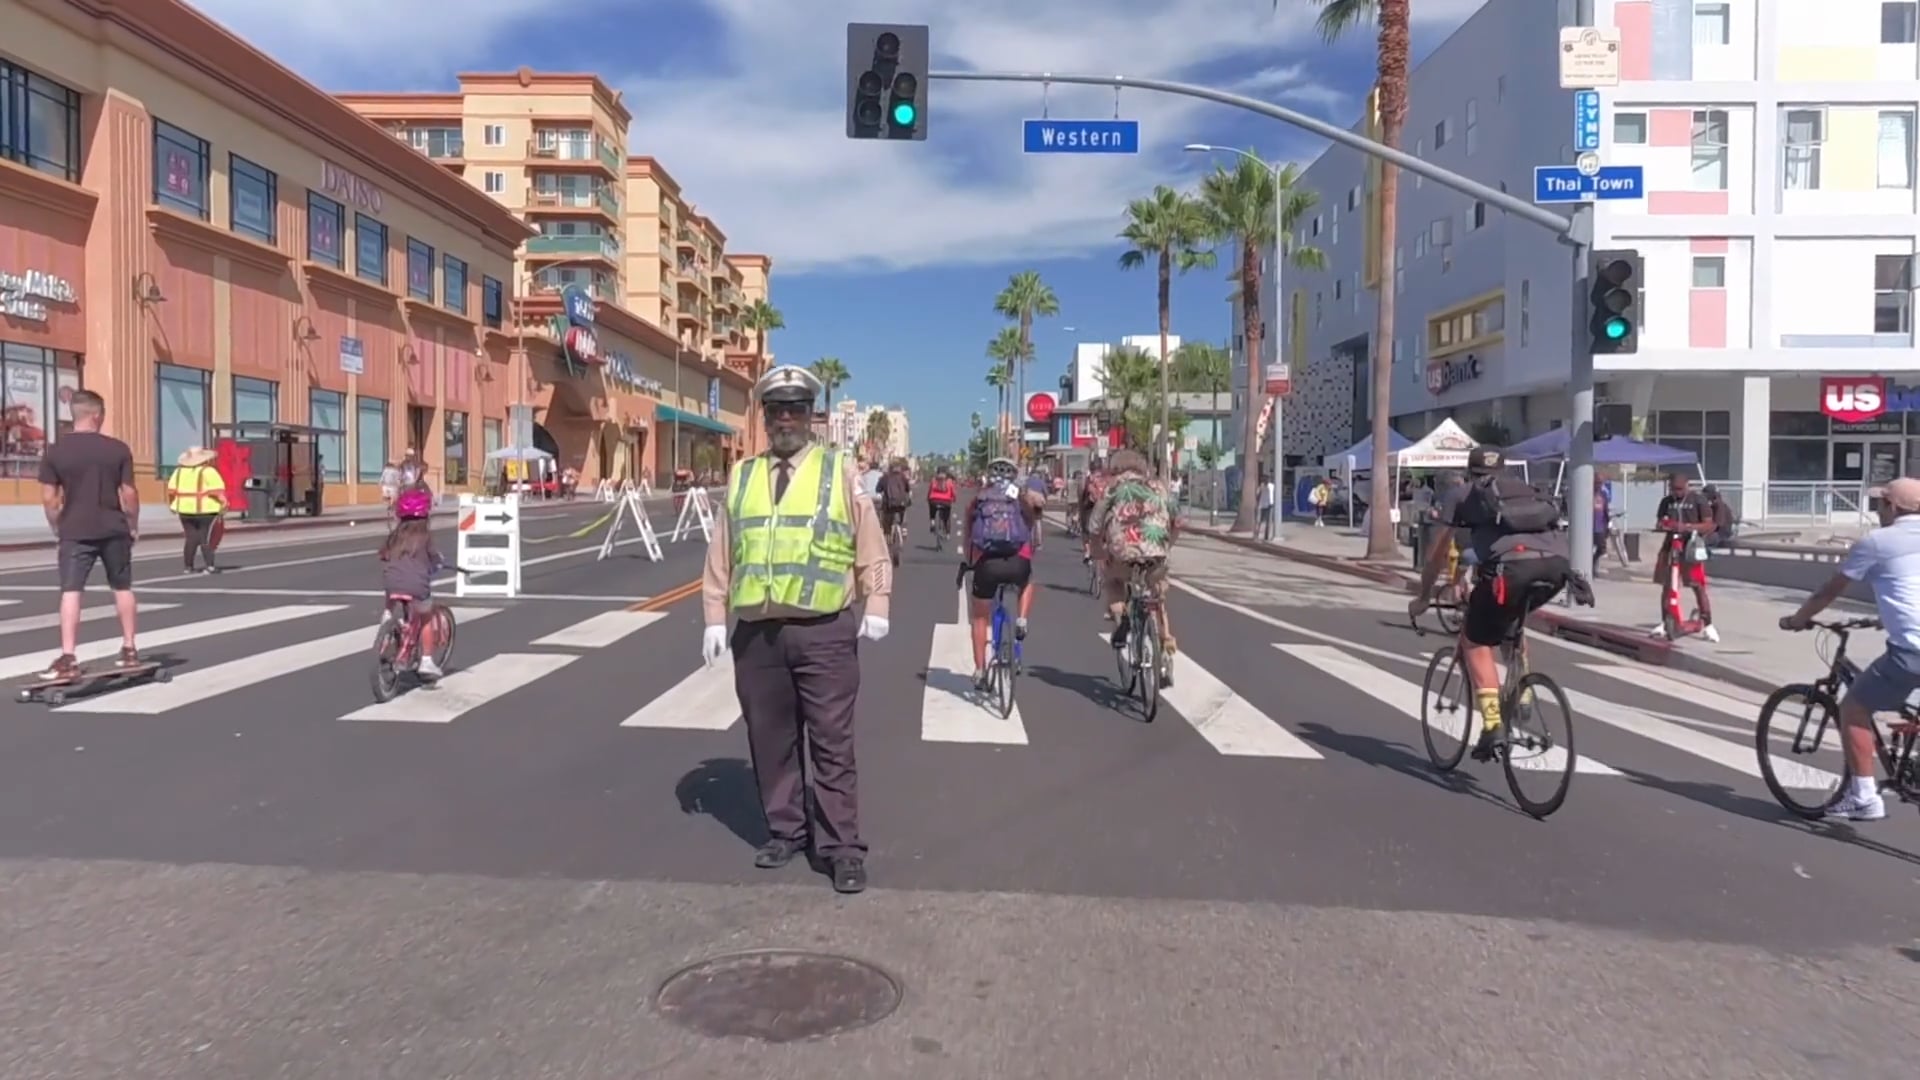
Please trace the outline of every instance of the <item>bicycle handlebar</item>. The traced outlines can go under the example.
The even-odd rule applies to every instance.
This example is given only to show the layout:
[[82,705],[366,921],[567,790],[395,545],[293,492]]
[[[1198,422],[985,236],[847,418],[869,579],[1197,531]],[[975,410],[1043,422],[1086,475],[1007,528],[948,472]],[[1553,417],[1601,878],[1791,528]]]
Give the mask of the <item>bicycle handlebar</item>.
[[[1844,633],[1860,629],[1878,629],[1882,627],[1881,619],[1875,617],[1856,617],[1856,618],[1828,621],[1810,621],[1806,629]],[[1792,632],[1802,632],[1796,629]]]

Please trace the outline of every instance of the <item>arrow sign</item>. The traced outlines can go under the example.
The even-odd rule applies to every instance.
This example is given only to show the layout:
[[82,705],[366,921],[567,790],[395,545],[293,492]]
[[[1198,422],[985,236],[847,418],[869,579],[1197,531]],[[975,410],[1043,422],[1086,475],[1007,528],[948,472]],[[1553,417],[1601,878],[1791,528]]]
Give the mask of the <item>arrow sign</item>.
[[490,523],[504,525],[510,523],[513,519],[511,515],[501,511],[502,513],[484,516],[484,520]]

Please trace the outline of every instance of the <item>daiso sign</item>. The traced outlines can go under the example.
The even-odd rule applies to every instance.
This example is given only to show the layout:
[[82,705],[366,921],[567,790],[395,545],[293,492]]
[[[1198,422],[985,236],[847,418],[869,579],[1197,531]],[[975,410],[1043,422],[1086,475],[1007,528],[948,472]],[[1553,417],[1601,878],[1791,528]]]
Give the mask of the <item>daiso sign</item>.
[[1828,376],[1821,380],[1821,412],[1833,420],[1843,423],[1865,423],[1890,412],[1901,413],[1920,410],[1920,388],[1893,385],[1890,379],[1880,376]]

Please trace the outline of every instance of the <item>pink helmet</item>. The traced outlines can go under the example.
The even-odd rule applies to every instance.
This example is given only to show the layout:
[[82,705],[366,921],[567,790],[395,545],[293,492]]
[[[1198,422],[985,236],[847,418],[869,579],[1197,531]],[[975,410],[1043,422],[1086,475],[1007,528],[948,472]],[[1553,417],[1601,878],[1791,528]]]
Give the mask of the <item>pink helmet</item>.
[[395,503],[395,514],[401,520],[410,520],[425,519],[430,516],[433,505],[433,497],[429,489],[423,486],[407,488],[399,494]]

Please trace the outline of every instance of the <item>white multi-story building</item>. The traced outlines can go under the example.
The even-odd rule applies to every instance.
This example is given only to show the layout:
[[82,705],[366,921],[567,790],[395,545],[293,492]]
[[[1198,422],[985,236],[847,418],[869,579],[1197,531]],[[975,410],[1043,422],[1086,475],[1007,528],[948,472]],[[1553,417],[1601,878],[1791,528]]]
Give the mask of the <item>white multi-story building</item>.
[[[1920,470],[1920,419],[1897,412],[1842,423],[1824,403],[1823,380],[1920,382],[1913,323],[1913,263],[1920,227],[1915,201],[1915,118],[1920,96],[1914,0],[1595,0],[1597,23],[1621,30],[1621,85],[1602,90],[1602,161],[1645,168],[1646,199],[1596,203],[1595,246],[1638,249],[1646,260],[1639,352],[1595,358],[1599,401],[1629,404],[1642,436],[1697,452],[1708,477],[1746,482],[1876,479]],[[1401,433],[1418,437],[1445,416],[1516,439],[1565,423],[1574,303],[1569,251],[1546,232],[1450,190],[1402,173],[1394,282],[1398,297],[1392,414]],[[1573,92],[1558,89],[1556,41],[1573,8],[1570,0],[1491,0],[1415,70],[1403,143],[1410,154],[1527,198],[1534,166],[1573,162]],[[1361,155],[1339,147],[1325,152],[1304,175],[1321,204],[1295,238],[1328,254],[1324,273],[1289,272],[1290,307],[1299,313],[1288,343],[1309,369],[1295,374],[1302,400],[1288,406],[1287,451],[1307,456],[1339,450],[1354,428],[1292,421],[1296,410],[1366,419],[1365,359],[1374,347],[1375,292],[1366,270],[1374,203],[1372,174]]]
[[[1127,335],[1112,343],[1077,343],[1066,372],[1069,383],[1066,394],[1072,402],[1102,397],[1104,387],[1104,366],[1107,355],[1115,348],[1134,348],[1156,359],[1161,356],[1159,334]],[[1179,336],[1170,334],[1166,339],[1169,355],[1179,349],[1182,340]],[[1029,385],[1028,390],[1051,390],[1055,387]]]
[[845,450],[853,449],[856,440],[864,434],[865,414],[859,408],[857,401],[853,399],[843,399],[835,401],[826,421],[826,440],[829,445]]

